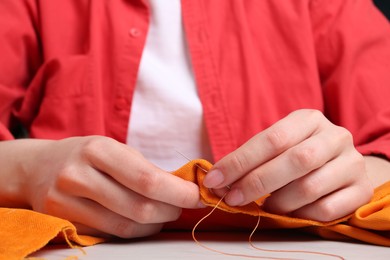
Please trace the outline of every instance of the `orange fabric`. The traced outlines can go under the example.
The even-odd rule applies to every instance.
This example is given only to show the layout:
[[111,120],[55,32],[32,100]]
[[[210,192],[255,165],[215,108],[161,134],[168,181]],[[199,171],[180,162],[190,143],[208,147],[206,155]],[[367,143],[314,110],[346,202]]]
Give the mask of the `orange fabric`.
[[0,208],[0,259],[22,259],[32,253],[43,247],[56,238],[60,241],[65,242],[63,235],[67,237],[67,240],[83,246],[92,245],[103,241],[102,239],[88,236],[82,236],[77,234],[76,229],[73,224],[66,220],[43,214],[29,210],[19,209]]
[[[255,216],[259,214],[263,217],[260,225],[267,225],[273,228],[304,228],[321,236],[328,239],[338,240],[343,239],[354,239],[374,244],[385,246],[390,246],[390,181],[375,190],[375,193],[370,203],[363,206],[356,210],[353,214],[337,220],[329,222],[321,222],[278,215],[265,212],[259,206],[265,198],[258,200],[257,205],[253,203],[243,207],[231,207],[223,202],[219,205],[219,209],[232,213],[240,213]],[[203,203],[210,206],[215,206],[220,198],[215,195],[208,189],[201,185],[206,174],[202,169],[209,170],[212,165],[208,162],[204,160],[194,160],[185,165],[173,174],[187,180],[197,183],[200,187],[200,192]]]
[[[260,199],[256,202],[242,207],[231,207],[222,202],[219,207],[223,212],[234,213],[243,213],[244,219],[257,219],[252,216],[262,215],[261,226],[267,228],[302,228],[328,239],[338,240],[343,239],[354,239],[378,245],[390,246],[390,182],[377,189],[371,202],[357,209],[354,214],[335,221],[326,223],[271,214],[264,211],[259,206],[265,198]],[[78,235],[74,226],[70,221],[28,210],[18,209],[0,208],[0,259],[21,259],[38,250],[55,239],[61,242],[69,241],[82,246],[87,246],[103,242],[105,240],[95,237]],[[200,186],[200,194],[204,204],[214,207],[220,198],[201,185],[206,174],[202,169],[209,170],[212,165],[204,160],[193,160],[177,170],[173,174],[189,181],[196,183]],[[231,221],[233,219],[217,213],[217,216],[225,218],[217,221]],[[249,225],[253,228],[255,221],[246,223],[241,222],[236,225]],[[197,212],[204,213],[205,211],[191,210],[192,213]],[[231,216],[240,214],[227,214]],[[192,214],[193,219],[196,214]],[[181,223],[176,223],[179,227]]]

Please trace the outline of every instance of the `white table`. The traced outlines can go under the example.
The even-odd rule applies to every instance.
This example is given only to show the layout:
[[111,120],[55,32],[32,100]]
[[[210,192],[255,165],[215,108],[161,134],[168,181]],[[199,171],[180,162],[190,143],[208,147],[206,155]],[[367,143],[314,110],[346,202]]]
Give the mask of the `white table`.
[[[47,260],[64,259],[70,256],[76,256],[81,260],[92,259],[96,260],[105,259],[175,259],[179,260],[184,259],[200,259],[204,260],[229,259],[244,259],[246,258],[228,256],[206,250],[195,243],[192,239],[190,232],[165,232],[146,239],[125,240],[102,244],[84,248],[86,256],[78,249],[70,249],[63,246],[49,246],[31,256],[42,257]],[[295,231],[258,231],[253,239],[256,246],[268,249],[299,250],[303,250],[323,252],[340,255],[346,259],[390,259],[390,248],[360,243],[348,242],[327,241],[311,235],[299,233]],[[198,233],[197,238],[206,246],[226,252],[238,254],[244,254],[254,256],[260,256],[301,259],[338,259],[333,257],[307,254],[279,253],[268,253],[255,250],[248,243],[248,233],[214,233],[208,232],[206,233]]]

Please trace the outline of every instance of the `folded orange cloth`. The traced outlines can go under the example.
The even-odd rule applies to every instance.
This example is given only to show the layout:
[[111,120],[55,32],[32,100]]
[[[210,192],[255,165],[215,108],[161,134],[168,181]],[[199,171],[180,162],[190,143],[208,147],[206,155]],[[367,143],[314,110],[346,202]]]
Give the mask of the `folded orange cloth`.
[[73,224],[66,220],[32,211],[21,209],[0,208],[0,259],[22,259],[34,252],[43,247],[51,241],[56,238],[64,242],[67,240],[83,246],[95,244],[104,241],[100,238],[77,235],[76,229]]
[[[337,240],[354,239],[373,244],[385,246],[390,246],[390,182],[387,183],[377,188],[371,202],[357,209],[353,214],[337,220],[329,222],[321,222],[296,218],[268,213],[262,210],[261,205],[265,198],[259,199],[256,203],[252,203],[242,207],[231,207],[223,202],[219,205],[219,209],[231,213],[240,213],[255,216],[261,215],[262,219],[261,224],[262,228],[301,228],[308,230],[328,239]],[[206,173],[204,170],[209,170],[212,165],[208,162],[204,160],[193,160],[174,172],[175,175],[198,184],[200,188],[200,192],[203,203],[210,206],[215,206],[220,199],[207,188],[202,185]],[[240,221],[240,218],[234,219],[242,223],[235,224],[236,227],[240,225],[248,227],[245,221]],[[219,215],[219,223],[224,215]]]
[[[250,221],[246,223],[240,221],[257,217],[259,213],[262,217],[261,225],[266,228],[302,228],[314,232],[327,239],[354,239],[378,245],[390,246],[390,181],[384,185],[376,189],[375,194],[371,202],[361,207],[353,214],[338,220],[326,223],[272,214],[263,211],[260,206],[264,198],[243,207],[231,207],[222,202],[219,207],[222,211],[217,215],[219,223],[227,223],[234,220],[240,223],[232,223],[237,227],[253,225]],[[18,209],[0,208],[0,259],[22,259],[43,247],[53,240],[77,244],[83,246],[93,245],[104,241],[104,239],[95,237],[78,235],[73,224],[66,220],[28,210]],[[204,160],[193,160],[177,170],[173,174],[189,181],[196,183],[200,186],[200,193],[203,203],[213,207],[220,199],[202,185],[206,173],[202,169],[209,170],[212,165]],[[204,210],[188,210],[183,213],[184,219],[187,217],[198,222],[197,214],[204,214]],[[180,227],[182,220],[170,225],[174,227]],[[241,213],[243,214],[229,214],[231,213]],[[233,217],[239,215],[239,219]]]

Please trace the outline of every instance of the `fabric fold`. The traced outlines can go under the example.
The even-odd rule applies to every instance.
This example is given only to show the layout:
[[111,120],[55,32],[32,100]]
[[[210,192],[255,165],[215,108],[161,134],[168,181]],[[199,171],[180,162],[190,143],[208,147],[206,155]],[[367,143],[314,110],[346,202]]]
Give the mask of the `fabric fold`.
[[78,235],[75,226],[69,221],[30,210],[20,209],[0,208],[0,259],[22,259],[47,245],[50,241],[54,241],[54,239],[60,243],[74,243],[81,246],[93,245],[105,241],[101,238],[88,236]]

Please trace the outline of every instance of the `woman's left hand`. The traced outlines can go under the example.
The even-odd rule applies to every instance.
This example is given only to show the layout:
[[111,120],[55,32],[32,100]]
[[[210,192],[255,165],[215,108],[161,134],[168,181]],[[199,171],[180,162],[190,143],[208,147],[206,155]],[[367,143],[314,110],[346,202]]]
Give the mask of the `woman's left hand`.
[[256,135],[240,147],[217,162],[209,172],[204,181],[205,186],[213,189],[218,195],[227,192],[225,202],[232,206],[245,205],[267,194],[271,194],[264,205],[265,210],[274,213],[321,221],[330,221],[350,214],[360,206],[370,201],[373,193],[373,188],[367,176],[364,157],[355,149],[351,133],[344,128],[334,125],[319,111],[303,109],[295,111],[262,132]]

